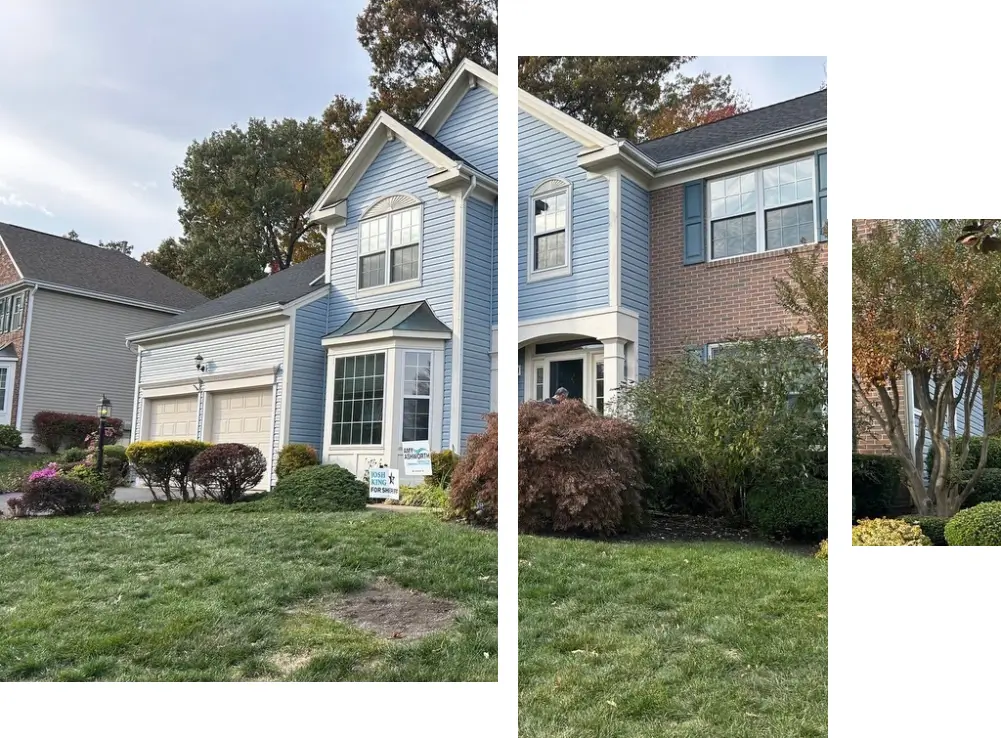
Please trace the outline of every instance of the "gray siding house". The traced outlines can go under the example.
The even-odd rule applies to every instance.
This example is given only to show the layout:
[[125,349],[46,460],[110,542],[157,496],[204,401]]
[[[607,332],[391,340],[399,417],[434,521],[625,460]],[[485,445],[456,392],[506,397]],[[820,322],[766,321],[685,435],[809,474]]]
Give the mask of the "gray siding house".
[[134,394],[136,354],[126,346],[126,335],[159,325],[208,299],[120,252],[0,222],[0,424],[13,424],[24,433],[26,446],[31,444],[32,420],[37,411],[51,411],[94,415],[102,394],[112,400],[116,417],[122,417],[126,429],[130,429],[131,401]]

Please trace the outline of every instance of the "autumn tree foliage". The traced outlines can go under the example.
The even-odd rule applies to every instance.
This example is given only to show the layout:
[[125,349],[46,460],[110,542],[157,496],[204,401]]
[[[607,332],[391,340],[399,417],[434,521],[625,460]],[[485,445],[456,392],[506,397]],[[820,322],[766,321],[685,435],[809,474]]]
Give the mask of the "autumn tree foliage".
[[486,415],[486,428],[483,433],[471,435],[467,440],[466,450],[453,470],[449,495],[449,502],[455,514],[473,523],[496,527],[498,515],[498,421],[496,412]]
[[649,118],[645,126],[645,137],[650,138],[661,137],[702,125],[719,121],[750,110],[750,101],[746,94],[735,88],[730,75],[713,76],[706,71],[696,76],[681,75],[665,84],[660,105]]
[[[995,404],[1001,367],[1001,258],[979,250],[975,244],[958,242],[963,221],[900,220],[881,223],[870,233],[862,234],[853,223],[853,340],[852,355],[854,391],[868,414],[889,439],[894,453],[900,460],[913,503],[919,512],[947,516],[956,513],[975,487],[986,464],[989,444],[982,443],[973,474],[960,480],[959,470],[970,467],[971,440],[1001,431]],[[984,432],[975,435],[971,423],[961,421],[972,416],[977,400],[983,400]],[[921,416],[917,423],[905,415],[909,394]],[[925,479],[925,451],[931,451],[931,466]]]

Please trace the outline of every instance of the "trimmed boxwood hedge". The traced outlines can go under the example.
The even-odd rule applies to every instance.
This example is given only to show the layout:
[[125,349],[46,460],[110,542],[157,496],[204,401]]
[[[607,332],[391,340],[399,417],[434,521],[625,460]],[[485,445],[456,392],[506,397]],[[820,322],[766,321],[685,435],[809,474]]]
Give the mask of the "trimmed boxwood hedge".
[[[988,450],[985,468],[1001,468],[1001,438],[988,438]],[[965,471],[975,470],[979,462],[983,438],[970,438],[968,456],[963,467]],[[933,457],[930,449],[926,456],[926,471],[930,473],[933,463]],[[954,451],[958,443],[954,442]]]
[[853,512],[854,519],[879,518],[885,517],[889,514],[901,484],[901,465],[899,460],[892,456],[863,454],[853,454],[852,480]]
[[959,512],[945,525],[945,536],[949,546],[1001,546],[1001,502],[985,502]]
[[933,545],[940,546],[948,545],[945,536],[945,528],[950,518],[930,516],[906,515],[899,518],[911,524],[918,525],[922,531],[931,541]]
[[307,466],[291,472],[279,480],[267,498],[267,504],[278,508],[305,511],[333,512],[364,509],[368,499],[368,486],[346,469],[337,465]]
[[[983,502],[1001,501],[1001,469],[995,468],[985,468],[982,472],[972,493],[963,503],[964,508],[972,507]],[[974,471],[965,471],[960,476],[961,482],[965,484],[973,475]]]
[[779,484],[755,487],[748,495],[747,510],[749,520],[756,530],[766,536],[816,542],[827,537],[828,509],[826,481],[808,478],[800,481],[789,481]]

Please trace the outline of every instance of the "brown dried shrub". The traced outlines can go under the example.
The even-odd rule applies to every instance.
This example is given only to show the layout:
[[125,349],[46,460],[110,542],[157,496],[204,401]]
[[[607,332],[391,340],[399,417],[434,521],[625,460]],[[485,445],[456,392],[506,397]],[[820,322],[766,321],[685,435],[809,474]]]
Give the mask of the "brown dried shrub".
[[497,523],[498,477],[498,436],[497,413],[491,413],[486,416],[487,427],[484,433],[471,435],[467,440],[467,448],[452,472],[449,500],[455,514],[473,523],[495,527]]
[[519,408],[519,529],[532,533],[563,532],[608,535],[630,531],[642,526],[644,517],[641,496],[644,487],[637,431],[632,424],[620,419],[600,416],[578,401],[568,400],[558,404],[526,403]]

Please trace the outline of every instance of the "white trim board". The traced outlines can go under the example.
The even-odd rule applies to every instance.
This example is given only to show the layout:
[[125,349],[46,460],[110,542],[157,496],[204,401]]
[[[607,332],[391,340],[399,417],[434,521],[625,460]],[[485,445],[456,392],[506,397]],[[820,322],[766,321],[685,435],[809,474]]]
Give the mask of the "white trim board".
[[426,131],[434,137],[451,115],[468,90],[475,86],[482,86],[497,96],[499,85],[498,76],[470,59],[464,59],[455,70],[425,110],[415,127]]

